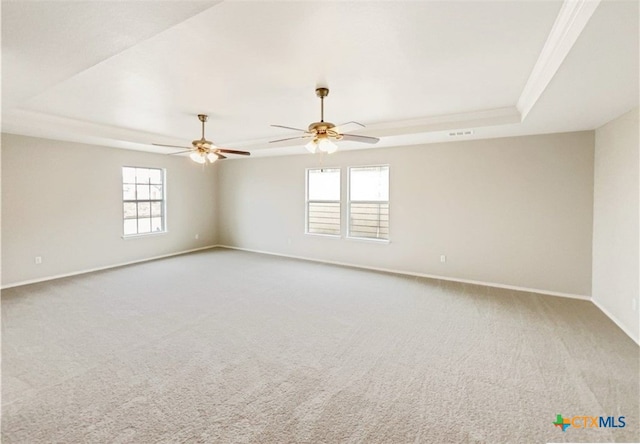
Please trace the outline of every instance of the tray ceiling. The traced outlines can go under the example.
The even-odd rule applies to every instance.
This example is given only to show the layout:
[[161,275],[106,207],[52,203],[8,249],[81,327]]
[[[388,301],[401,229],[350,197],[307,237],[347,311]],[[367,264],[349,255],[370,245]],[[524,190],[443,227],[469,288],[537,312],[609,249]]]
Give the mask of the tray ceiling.
[[[151,142],[186,144],[199,135],[198,113],[209,113],[208,135],[219,145],[249,149],[259,155],[306,152],[299,143],[267,144],[268,140],[292,135],[269,124],[305,127],[320,116],[314,87],[325,84],[332,90],[325,103],[325,118],[335,123],[356,120],[368,126],[365,133],[383,137],[379,147],[449,140],[450,129],[474,128],[472,138],[593,129],[638,104],[638,2],[630,1],[576,2],[570,7],[560,1],[475,2],[2,2],[3,131],[14,133],[165,153],[171,151],[149,146]],[[536,78],[543,90],[522,96],[526,86],[536,89]],[[532,106],[523,111],[523,96]]]

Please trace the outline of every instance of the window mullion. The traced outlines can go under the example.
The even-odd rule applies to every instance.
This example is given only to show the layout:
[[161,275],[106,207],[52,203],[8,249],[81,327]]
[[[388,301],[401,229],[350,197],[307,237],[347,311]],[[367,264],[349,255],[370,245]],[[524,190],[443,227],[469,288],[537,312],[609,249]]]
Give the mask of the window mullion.
[[[165,198],[165,172],[161,169],[153,168],[123,167],[123,188],[128,185],[133,187],[133,195],[136,199],[123,199],[123,208],[126,203],[135,205],[135,218],[125,218],[123,213],[123,221],[133,221],[135,224],[135,231],[133,225],[126,229],[125,236],[155,233],[154,229],[154,219],[159,219],[160,223],[157,227],[162,232],[166,232],[165,213],[166,209]],[[160,187],[161,193],[161,199],[151,198],[152,195],[151,190],[152,185]],[[140,233],[140,219],[148,219],[148,232]],[[148,205],[148,216],[141,215],[139,208],[142,203]],[[141,199],[137,187],[146,188],[147,198]],[[160,215],[154,216],[153,206],[158,203],[160,204]],[[133,177],[133,181],[129,180]]]

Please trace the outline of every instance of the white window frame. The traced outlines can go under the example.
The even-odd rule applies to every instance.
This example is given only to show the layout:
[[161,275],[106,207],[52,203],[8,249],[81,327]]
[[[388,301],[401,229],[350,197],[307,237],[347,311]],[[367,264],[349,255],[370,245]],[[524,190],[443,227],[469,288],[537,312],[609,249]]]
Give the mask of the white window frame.
[[[144,199],[138,200],[124,199],[123,189],[121,188],[121,205],[122,213],[121,215],[122,239],[130,239],[150,236],[154,236],[166,234],[168,232],[167,215],[167,189],[166,170],[165,168],[141,166],[123,165],[121,168],[121,187],[125,185],[124,178],[124,168],[129,168],[153,170],[158,170],[161,172],[162,182],[162,199]],[[151,231],[147,233],[124,234],[124,222],[125,218],[124,211],[124,203],[152,202],[156,202],[159,201],[162,203],[162,231]],[[136,216],[136,221],[139,219]]]
[[[390,243],[391,235],[391,206],[390,202],[391,198],[391,169],[389,164],[373,164],[371,165],[365,165],[349,166],[347,169],[347,184],[346,207],[346,239],[353,240],[379,243]],[[388,191],[389,197],[387,201],[353,201],[356,203],[372,203],[377,204],[386,202],[389,213],[389,229],[388,238],[376,238],[353,236],[351,233],[351,202],[351,169],[368,168],[373,168],[375,167],[387,167],[389,172],[389,187]]]
[[[342,238],[343,229],[343,214],[342,203],[343,197],[342,192],[343,188],[342,184],[343,180],[342,175],[342,168],[334,166],[322,167],[305,168],[305,211],[304,232],[306,235],[326,237],[336,239]],[[340,212],[340,218],[339,233],[337,234],[317,233],[309,232],[309,203],[338,203]],[[323,170],[325,169],[330,170],[338,170],[340,179],[339,182],[339,200],[309,200],[309,171]]]

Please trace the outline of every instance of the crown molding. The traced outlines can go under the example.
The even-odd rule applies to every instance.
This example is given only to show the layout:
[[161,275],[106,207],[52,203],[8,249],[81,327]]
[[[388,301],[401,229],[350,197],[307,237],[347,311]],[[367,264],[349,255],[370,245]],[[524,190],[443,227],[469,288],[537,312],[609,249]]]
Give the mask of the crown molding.
[[371,135],[380,137],[413,134],[425,132],[430,132],[494,126],[521,122],[521,114],[515,106],[501,108],[490,109],[459,113],[426,117],[422,118],[398,121],[370,124],[364,130],[352,132],[355,134],[361,132]]
[[[153,146],[151,141],[188,147],[190,142],[156,134],[120,127],[106,125],[21,109],[15,109],[3,115],[2,131],[7,133],[58,140],[165,154],[175,152],[176,149]],[[502,108],[426,117],[407,120],[384,122],[368,125],[366,129],[354,133],[364,132],[368,135],[379,137],[411,136],[415,144],[432,140],[435,133],[453,130],[488,127],[521,122],[519,111],[514,107]],[[273,144],[268,143],[275,137],[271,136],[267,138],[230,142],[226,142],[225,145],[258,151],[262,154],[288,154],[298,152],[287,148],[300,146],[296,140]]]
[[[473,136],[466,139],[496,136],[496,130],[516,126],[524,121],[553,78],[599,5],[601,0],[564,0],[550,32],[517,102],[511,106],[442,115],[429,116],[406,120],[368,123],[367,128],[353,133],[374,136],[386,139],[383,143],[368,148],[388,146],[393,143],[403,145],[450,141],[445,131],[485,128],[484,136],[480,130]],[[26,109],[14,108],[2,114],[2,132],[44,138],[165,154],[175,152],[175,149],[152,146],[153,142],[189,147],[189,140],[122,127],[100,124]],[[275,155],[296,153],[293,147],[299,147],[299,140],[270,144],[269,140],[277,138],[274,134],[267,137],[246,140],[226,141],[225,145],[251,150],[260,155]],[[350,148],[349,141],[344,146]]]
[[565,0],[563,4],[534,67],[517,103],[517,108],[524,120],[544,91],[558,70],[600,3],[600,0]]
[[[502,108],[481,110],[469,112],[440,115],[404,120],[384,122],[369,124],[361,130],[348,132],[352,134],[359,134],[377,137],[387,137],[411,135],[418,135],[422,133],[431,133],[472,128],[479,128],[517,123],[521,123],[521,116],[516,106]],[[260,139],[230,142],[229,145],[242,148],[263,147],[267,145],[273,148],[297,146],[301,143],[296,140],[269,144],[269,140],[277,138],[275,134],[268,139]]]
[[142,151],[146,151],[164,154],[176,151],[175,149],[153,146],[151,141],[187,147],[184,140],[178,140],[157,134],[126,128],[101,124],[23,109],[14,109],[2,115],[2,132],[6,133],[57,140]]

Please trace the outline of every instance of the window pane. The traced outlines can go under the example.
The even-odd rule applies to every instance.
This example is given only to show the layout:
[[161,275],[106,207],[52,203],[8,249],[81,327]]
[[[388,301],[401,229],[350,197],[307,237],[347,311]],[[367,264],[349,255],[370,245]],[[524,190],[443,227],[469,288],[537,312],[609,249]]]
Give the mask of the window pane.
[[350,200],[355,201],[389,201],[389,166],[376,166],[374,167],[359,167],[350,169]]
[[158,169],[150,169],[149,171],[149,175],[150,183],[153,184],[162,184],[162,171]]
[[154,200],[160,200],[163,198],[162,193],[162,185],[151,185],[150,188],[150,198]]
[[340,200],[340,169],[316,169],[314,170],[308,170],[308,201],[319,200]]
[[349,235],[353,237],[384,239],[389,239],[389,203],[350,203],[350,214]]
[[135,200],[135,185],[131,184],[123,184],[123,200]]
[[140,218],[142,219],[138,219],[138,232],[139,234],[144,233],[149,233],[151,230],[151,219],[149,218]]
[[123,167],[123,231],[125,236],[165,231],[164,218],[164,170],[156,168]]
[[136,169],[134,168],[127,167],[123,167],[123,183],[135,183],[136,171]]
[[340,235],[340,223],[341,219],[340,206],[339,202],[326,203],[308,202],[307,224],[308,222],[307,233],[320,234]]
[[151,205],[151,215],[154,216],[158,216],[156,217],[162,216],[162,203],[160,202],[152,202]]
[[151,231],[155,232],[162,231],[163,227],[162,226],[162,218],[158,217],[151,219]]
[[137,190],[137,199],[140,200],[148,200],[150,195],[149,185],[138,185],[136,186]]
[[125,202],[123,205],[124,219],[128,219],[135,218],[137,217],[136,208],[136,203],[134,202]]
[[128,235],[137,234],[137,220],[135,219],[127,219],[129,220],[124,220],[124,235]]
[[141,184],[148,184],[149,182],[149,169],[145,168],[136,168],[136,183]]
[[137,205],[138,213],[138,217],[149,217],[151,216],[150,209],[150,203],[148,202],[139,202]]

